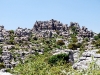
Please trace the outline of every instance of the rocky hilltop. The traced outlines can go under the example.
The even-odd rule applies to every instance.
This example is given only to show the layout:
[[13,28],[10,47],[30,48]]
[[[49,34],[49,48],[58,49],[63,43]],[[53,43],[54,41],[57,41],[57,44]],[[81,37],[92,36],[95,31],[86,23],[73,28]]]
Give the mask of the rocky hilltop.
[[[64,24],[60,22],[61,21],[53,20],[52,18],[50,21],[36,21],[33,28],[33,31],[36,31],[39,32],[39,33],[43,31],[50,31],[51,33],[55,33],[55,30],[56,32],[58,31],[60,35],[68,37],[70,36],[70,34],[74,34],[77,33],[78,35],[77,35],[78,37],[88,37],[88,38],[93,37],[94,34],[94,32],[88,30],[88,28],[86,28],[84,25],[81,29],[78,23],[75,22],[75,23],[74,22],[70,22],[70,25],[68,26],[68,24]],[[75,32],[72,32],[71,30],[75,31]],[[40,36],[43,36],[43,34],[40,35]],[[45,33],[44,34],[45,34]],[[38,34],[39,35],[39,34]]]
[[[68,24],[64,24],[59,21],[52,19],[49,21],[36,21],[32,29],[30,29],[24,28],[24,29],[19,27],[15,30],[7,30],[3,27],[5,26],[0,26],[0,69],[3,71],[5,71],[10,68],[11,69],[12,69],[18,65],[20,63],[25,63],[25,60],[27,56],[31,55],[44,54],[45,52],[49,52],[53,54],[51,55],[55,55],[60,53],[64,53],[68,54],[69,52],[69,63],[70,61],[73,65],[73,68],[78,69],[82,69],[87,68],[88,65],[85,65],[88,61],[86,60],[92,59],[90,57],[94,56],[96,59],[99,58],[100,58],[100,56],[99,54],[95,55],[97,54],[95,53],[99,53],[98,47],[99,49],[100,43],[96,41],[99,40],[99,34],[97,34],[94,32],[89,30],[84,26],[80,27],[80,26],[78,23],[74,22],[70,22],[70,23],[69,27]],[[80,59],[79,56],[81,53],[82,50],[83,52],[83,53]],[[79,60],[78,64],[75,63],[76,60]],[[88,50],[94,50],[89,53],[90,51]],[[83,65],[86,66],[84,68]],[[82,65],[81,63],[83,63],[84,64]],[[84,62],[81,61],[85,60],[84,61]],[[88,57],[88,59],[86,58]],[[80,63],[80,66],[79,64]]]

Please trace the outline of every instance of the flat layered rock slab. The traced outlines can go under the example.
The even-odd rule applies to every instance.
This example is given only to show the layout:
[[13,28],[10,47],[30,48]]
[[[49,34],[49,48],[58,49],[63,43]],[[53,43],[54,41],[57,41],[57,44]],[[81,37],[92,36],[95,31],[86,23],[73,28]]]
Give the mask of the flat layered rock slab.
[[100,67],[100,54],[95,53],[99,50],[92,50],[88,51],[88,50],[84,52],[83,52],[81,57],[79,57],[77,62],[73,64],[72,68],[73,67],[75,69],[79,70],[84,69],[88,69],[90,64],[90,63],[94,62],[96,65]]
[[100,58],[100,54],[96,54],[95,53],[94,58]]

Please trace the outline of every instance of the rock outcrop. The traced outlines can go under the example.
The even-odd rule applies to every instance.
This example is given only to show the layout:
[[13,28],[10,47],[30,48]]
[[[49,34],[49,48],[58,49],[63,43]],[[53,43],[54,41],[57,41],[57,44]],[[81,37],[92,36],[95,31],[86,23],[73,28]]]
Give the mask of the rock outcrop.
[[[3,27],[5,26],[0,26],[0,48],[1,50],[0,63],[3,63],[6,69],[7,68],[11,68],[11,69],[17,65],[20,61],[23,63],[24,63],[24,61],[25,57],[29,55],[30,54],[31,54],[35,55],[36,53],[41,54],[45,53],[44,52],[44,47],[40,49],[38,48],[43,45],[43,43],[41,44],[39,43],[38,45],[36,42],[32,41],[34,37],[39,38],[53,38],[57,35],[64,37],[66,39],[63,39],[64,42],[66,46],[67,47],[70,42],[72,37],[71,36],[71,35],[75,35],[75,37],[76,37],[78,41],[77,43],[82,43],[86,37],[89,41],[86,43],[89,45],[84,46],[85,48],[89,50],[94,49],[93,45],[91,44],[94,39],[95,33],[93,31],[89,31],[88,28],[84,27],[84,26],[81,28],[78,23],[74,22],[70,22],[70,23],[69,27],[68,24],[64,24],[59,21],[52,19],[49,21],[36,21],[32,29],[23,28],[25,29],[18,27],[15,31],[13,30],[7,30]],[[91,61],[91,55],[94,56],[95,59],[98,59],[100,58],[100,56],[99,54],[95,54],[95,51],[89,52],[87,51],[83,53],[81,58],[79,58],[78,63],[74,63],[76,64],[73,63],[78,59],[80,52],[79,50],[57,50],[59,51],[55,50],[57,51],[52,54],[64,53],[68,53],[69,55],[69,61],[73,64],[73,68],[79,69],[83,68],[87,68],[88,65],[86,65],[87,63],[87,62]],[[99,59],[97,62],[97,64],[99,64]],[[86,67],[83,67],[81,66],[85,66]],[[11,42],[9,43],[6,42]]]
[[[60,35],[67,37],[71,36],[69,35],[71,34],[77,33],[78,37],[83,37],[81,38],[85,37],[83,38],[87,37],[90,38],[94,36],[94,32],[87,30],[89,29],[83,26],[82,28],[81,28],[78,23],[74,22],[70,22],[70,23],[69,27],[68,24],[64,24],[59,21],[52,19],[49,21],[36,21],[33,27],[33,31],[38,34],[35,35],[39,34],[38,35],[38,36],[43,37],[44,36],[48,36],[46,35],[45,34],[46,31],[51,31],[52,34],[55,30],[56,34],[58,31]],[[72,31],[70,30],[74,30],[74,33]]]
[[86,51],[82,53],[81,57],[78,58],[77,62],[73,64],[73,68],[77,70],[81,70],[84,69],[84,70],[88,69],[91,63],[94,63],[98,66],[100,66],[100,54],[95,53],[99,50],[97,49],[98,50],[93,50],[89,51],[91,50],[86,50]]

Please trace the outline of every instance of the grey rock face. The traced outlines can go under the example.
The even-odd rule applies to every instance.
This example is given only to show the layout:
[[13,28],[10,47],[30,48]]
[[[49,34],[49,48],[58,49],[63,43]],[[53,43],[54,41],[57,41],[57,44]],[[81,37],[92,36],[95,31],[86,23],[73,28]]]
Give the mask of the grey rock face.
[[62,30],[63,28],[63,24],[58,21],[57,21],[53,19],[49,20],[51,21],[36,21],[33,28],[35,31],[48,30]]
[[4,29],[4,26],[0,26],[0,40],[1,44],[3,42],[5,42],[5,39],[6,41],[9,36],[9,32]]
[[[84,69],[85,70],[89,68],[90,62],[91,64],[94,60],[95,62],[99,67],[100,65],[99,61],[100,63],[100,54],[95,53],[99,50],[90,50],[92,51],[87,51],[83,52],[82,56],[80,57],[76,63],[74,63],[72,67],[75,69],[80,70]],[[94,58],[93,59],[93,57],[94,57]]]
[[15,35],[21,37],[30,36],[31,32],[31,30],[26,28],[25,29],[18,27],[15,31]]
[[69,51],[69,62],[71,62],[71,64],[74,64],[74,58],[73,54],[75,54],[71,51]]
[[95,53],[94,58],[100,58],[100,54],[96,54]]
[[59,35],[63,36],[68,37],[72,34],[76,34],[70,30],[73,28],[74,27],[75,32],[77,32],[78,37],[82,37],[83,38],[88,37],[86,38],[91,38],[95,35],[94,34],[93,32],[88,30],[89,29],[83,26],[81,29],[78,23],[74,22],[70,22],[70,26],[69,27],[66,23],[65,25],[56,20],[52,19],[49,21],[36,21],[33,27],[33,32],[38,34],[35,35],[43,37],[47,37],[45,33],[42,32],[44,31],[45,32],[49,30],[49,31],[53,32],[54,31],[59,32]]
[[[69,35],[76,34],[72,31],[72,27],[73,27],[75,32],[77,32],[77,36],[76,36],[78,40],[78,43],[82,43],[82,42],[84,38],[88,38],[89,40],[87,48],[87,49],[91,48],[90,49],[94,47],[91,47],[91,43],[93,40],[94,32],[87,30],[89,29],[83,26],[81,29],[79,25],[79,24],[75,22],[70,22],[70,23],[69,27],[68,24],[63,24],[59,21],[52,19],[49,21],[36,21],[33,27],[33,29],[29,29],[25,28],[24,29],[19,27],[14,31],[14,42],[18,44],[20,44],[20,42],[24,42],[22,43],[28,42],[29,45],[29,43],[28,39],[29,39],[32,33],[37,37],[51,38],[55,36],[55,35],[59,35],[63,36],[68,39],[68,40],[63,42],[65,42],[65,45],[67,45],[71,42],[67,41],[69,40],[71,40],[71,36]],[[22,61],[23,64],[24,62],[24,60],[27,55],[31,54],[35,54],[35,52],[39,52],[37,53],[42,54],[45,52],[41,49],[38,49],[39,46],[38,44],[35,45],[34,46],[38,48],[37,49],[33,49],[33,46],[34,45],[25,46],[21,45],[18,48],[16,47],[18,50],[15,50],[15,57],[14,54],[13,55],[11,51],[8,50],[11,50],[13,46],[14,47],[13,45],[9,45],[3,46],[2,50],[3,48],[2,55],[0,57],[0,62],[3,62],[6,68],[12,68],[18,64],[19,63],[19,59],[23,60]],[[100,58],[100,55],[95,53],[97,52],[96,51],[88,52],[89,51],[84,52],[80,58],[79,57],[78,59],[79,55],[80,52],[76,50],[72,51],[74,50],[57,50],[52,54],[55,55],[60,53],[64,53],[69,54],[69,62],[71,62],[73,64],[77,59],[79,60],[78,63],[74,63],[76,64],[72,67],[74,67],[78,69],[80,69],[85,68],[86,70],[88,63],[86,62],[90,62],[92,61],[90,57],[94,56],[95,60]],[[10,40],[11,36],[10,38],[10,32],[4,29],[4,26],[0,26],[0,43],[6,44],[8,43],[4,43],[9,40]],[[100,61],[98,60],[97,62],[98,66]],[[20,49],[25,49],[25,51],[24,51]],[[15,61],[16,59],[16,63]],[[17,54],[19,55],[16,55]]]

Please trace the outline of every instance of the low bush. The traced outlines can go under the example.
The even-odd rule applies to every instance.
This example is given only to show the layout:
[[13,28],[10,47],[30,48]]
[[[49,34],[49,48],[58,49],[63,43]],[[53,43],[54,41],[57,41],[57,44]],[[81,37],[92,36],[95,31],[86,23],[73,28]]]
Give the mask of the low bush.
[[76,43],[78,44],[74,43],[70,43],[68,46],[69,49],[76,50],[77,48],[81,48],[82,47],[82,43]]
[[72,37],[72,42],[76,43],[77,42],[78,42],[77,38],[75,36],[73,39]]
[[68,46],[69,49],[76,50],[77,49],[77,45],[74,43],[70,43]]
[[37,37],[33,37],[34,40],[38,40],[38,38]]
[[100,54],[100,50],[99,49],[96,53]]
[[69,58],[67,54],[63,53],[65,54],[60,54],[54,55],[49,58],[48,63],[52,65],[57,64],[57,62],[63,61],[64,63],[66,61],[67,62]]
[[9,30],[10,35],[11,34],[14,34],[14,30]]
[[3,63],[0,63],[0,69],[4,68],[5,67]]
[[85,37],[87,38],[83,39],[87,42],[89,41],[89,38]]
[[2,48],[0,48],[0,54],[2,54]]
[[65,44],[63,40],[58,40],[57,43],[57,45],[61,45],[60,46]]

